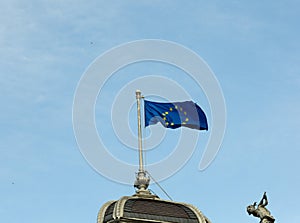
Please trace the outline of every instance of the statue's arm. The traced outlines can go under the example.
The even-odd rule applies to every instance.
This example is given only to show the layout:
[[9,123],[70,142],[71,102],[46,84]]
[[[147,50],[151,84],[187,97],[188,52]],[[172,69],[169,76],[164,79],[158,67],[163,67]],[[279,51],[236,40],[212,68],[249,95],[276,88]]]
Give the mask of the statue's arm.
[[263,196],[259,204],[259,206],[263,206],[264,207],[268,205],[268,201],[267,196],[265,191],[263,195]]
[[264,201],[264,206],[267,206],[268,205],[268,201],[267,196],[265,191],[263,197],[263,198],[265,202]]

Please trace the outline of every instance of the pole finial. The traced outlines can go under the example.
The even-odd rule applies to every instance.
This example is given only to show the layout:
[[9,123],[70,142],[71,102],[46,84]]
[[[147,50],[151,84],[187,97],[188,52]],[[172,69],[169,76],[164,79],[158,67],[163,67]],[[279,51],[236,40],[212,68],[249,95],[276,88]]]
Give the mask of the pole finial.
[[136,99],[138,100],[143,98],[141,94],[141,91],[137,89],[136,92]]

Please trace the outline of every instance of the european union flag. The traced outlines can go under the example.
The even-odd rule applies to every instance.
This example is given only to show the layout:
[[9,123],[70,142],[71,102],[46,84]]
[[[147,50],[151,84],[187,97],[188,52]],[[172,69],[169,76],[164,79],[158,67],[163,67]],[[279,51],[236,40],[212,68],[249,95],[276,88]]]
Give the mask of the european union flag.
[[166,103],[155,102],[144,100],[145,127],[149,125],[153,125],[159,122],[165,127],[174,129],[182,126],[194,129],[203,130],[208,130],[207,118],[205,114],[201,108],[195,103],[191,101],[180,102]]

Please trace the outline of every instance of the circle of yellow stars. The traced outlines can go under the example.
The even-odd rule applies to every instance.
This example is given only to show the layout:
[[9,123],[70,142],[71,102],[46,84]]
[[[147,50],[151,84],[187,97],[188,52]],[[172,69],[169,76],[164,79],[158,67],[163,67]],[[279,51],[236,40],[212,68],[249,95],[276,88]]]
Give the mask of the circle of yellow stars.
[[[183,108],[176,105],[173,107],[175,108],[171,107],[170,106],[169,111],[166,111],[162,113],[163,119],[165,121],[165,125],[167,126],[171,125],[169,126],[174,126],[174,123],[173,122],[169,123],[167,120],[167,115],[168,117],[169,112],[173,112],[174,110],[174,109],[180,112],[177,113],[182,114],[185,116],[187,116],[187,112],[182,110],[184,109]],[[188,117],[185,117],[183,122],[180,124],[188,124],[186,123],[190,120],[189,119]],[[180,117],[181,119],[183,118],[181,117]]]

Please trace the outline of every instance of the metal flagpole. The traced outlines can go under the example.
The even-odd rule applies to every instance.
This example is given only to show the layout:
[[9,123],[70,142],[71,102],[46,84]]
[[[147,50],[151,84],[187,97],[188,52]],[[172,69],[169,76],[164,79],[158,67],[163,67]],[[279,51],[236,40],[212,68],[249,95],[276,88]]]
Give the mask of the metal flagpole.
[[[138,140],[139,160],[139,170],[136,176],[136,179],[134,185],[138,189],[136,195],[139,196],[145,197],[149,197],[153,198],[158,196],[156,195],[152,195],[150,191],[150,190],[147,189],[149,185],[150,181],[149,175],[151,178],[151,176],[148,172],[144,170],[143,157],[142,139],[141,118],[141,101],[144,97],[142,95],[140,90],[136,90],[137,109],[138,125]],[[170,196],[167,193],[167,192],[152,178],[155,182],[166,195],[172,200]]]
[[136,90],[137,108],[138,126],[138,141],[139,159],[139,172],[144,172],[143,159],[142,141],[141,118],[141,110],[140,106],[141,102],[140,101],[142,98],[141,92],[140,90]]
[[150,179],[146,174],[145,169],[144,171],[143,157],[142,138],[141,119],[141,100],[143,97],[140,90],[136,90],[137,109],[138,123],[138,140],[139,160],[139,170],[137,174],[136,179],[134,186],[139,189],[138,190],[137,192],[138,194],[149,195],[150,193],[148,189],[147,191],[147,187],[149,186]]

